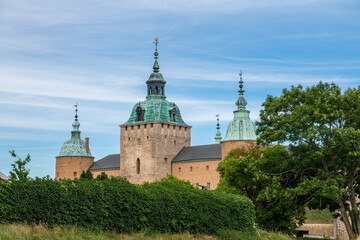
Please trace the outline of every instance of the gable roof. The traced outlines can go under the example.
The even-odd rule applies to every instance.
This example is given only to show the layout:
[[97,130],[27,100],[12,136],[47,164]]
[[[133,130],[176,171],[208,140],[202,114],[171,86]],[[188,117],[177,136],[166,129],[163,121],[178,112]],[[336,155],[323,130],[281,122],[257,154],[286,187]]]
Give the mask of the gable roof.
[[208,145],[204,145],[188,147],[184,147],[175,157],[172,161],[173,162],[195,161],[216,160],[220,160],[221,158],[221,145],[219,144],[210,144]]
[[120,154],[111,154],[93,163],[93,164],[90,168],[90,170],[94,170],[109,169],[120,169]]
[[8,177],[4,174],[1,172],[0,173],[0,180],[4,180],[4,181],[8,180]]

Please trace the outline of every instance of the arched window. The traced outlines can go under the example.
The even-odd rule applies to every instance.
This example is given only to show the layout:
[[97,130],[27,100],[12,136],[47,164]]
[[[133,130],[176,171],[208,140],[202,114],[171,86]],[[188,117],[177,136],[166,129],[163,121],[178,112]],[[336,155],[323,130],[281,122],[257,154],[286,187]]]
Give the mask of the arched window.
[[193,170],[193,167],[190,167],[190,172],[194,171]]
[[149,90],[150,95],[149,93],[150,96],[152,93],[152,87],[150,85]]
[[209,170],[209,166],[206,166],[206,170]]
[[164,95],[164,89],[165,88],[161,87],[161,95]]
[[178,172],[181,172],[181,167],[179,167],[178,170]]
[[140,174],[140,159],[138,158],[136,162],[136,170],[137,174]]
[[158,86],[155,86],[155,94],[159,94],[159,91]]
[[139,105],[136,109],[136,120],[134,121],[144,121],[144,111]]

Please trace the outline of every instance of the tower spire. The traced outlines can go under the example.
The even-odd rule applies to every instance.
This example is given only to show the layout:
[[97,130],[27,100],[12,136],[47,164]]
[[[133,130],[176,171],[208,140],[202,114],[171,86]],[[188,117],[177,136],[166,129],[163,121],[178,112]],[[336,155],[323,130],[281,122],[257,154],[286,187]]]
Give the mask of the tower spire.
[[215,143],[220,143],[221,139],[222,139],[220,130],[219,117],[221,115],[217,114],[215,115],[217,118],[217,126],[216,128],[217,130],[215,138]]
[[158,58],[158,54],[159,56],[157,48],[158,42],[159,42],[157,37],[156,37],[154,42],[153,42],[155,45],[155,53],[154,51],[155,58],[154,56],[155,61],[153,67],[153,72],[155,73],[159,72],[159,65],[157,60]]
[[237,110],[246,110],[247,101],[245,100],[244,95],[243,84],[244,82],[242,78],[242,70],[240,70],[239,77],[240,75],[239,88],[240,88],[238,92],[239,92],[239,97],[237,101],[236,100]]
[[78,112],[78,108],[76,107],[80,106],[76,103],[74,106],[75,108],[75,121],[78,121],[78,117],[77,112]]

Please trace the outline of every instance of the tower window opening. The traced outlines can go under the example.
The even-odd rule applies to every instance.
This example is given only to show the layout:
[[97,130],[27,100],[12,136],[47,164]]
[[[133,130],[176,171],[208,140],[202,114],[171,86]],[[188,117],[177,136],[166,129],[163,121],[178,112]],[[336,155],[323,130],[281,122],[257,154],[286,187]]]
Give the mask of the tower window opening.
[[164,89],[165,88],[161,87],[161,95],[164,95]]
[[137,144],[141,144],[141,139],[137,139]]
[[125,126],[125,130],[127,130],[127,128],[129,127]]
[[131,130],[135,129],[134,128],[133,124],[131,127]]
[[178,170],[178,172],[181,172],[181,167],[179,167]]
[[161,125],[162,129],[164,126],[163,122]]
[[59,177],[59,172],[57,172],[57,177]]
[[190,167],[190,172],[194,171],[193,170],[193,167]]
[[159,91],[158,86],[155,86],[155,94],[159,94]]
[[181,126],[179,126],[179,130],[181,130]]
[[139,174],[140,174],[140,159],[138,158],[136,162],[136,173]]
[[183,128],[186,130],[184,131],[187,131],[187,127]]
[[73,172],[73,176],[76,177],[77,176],[77,172]]
[[167,162],[167,158],[164,158],[164,162]]
[[138,125],[138,129],[140,129],[140,125]]
[[167,138],[167,135],[163,136],[166,138]]
[[139,105],[136,109],[136,120],[134,121],[144,121],[144,111]]
[[206,189],[207,187],[207,190],[210,190],[210,182],[208,182],[207,185]]
[[176,140],[174,140],[174,145],[176,145]]
[[176,108],[173,108],[173,109],[169,111],[169,113],[170,121],[175,122],[176,120],[176,115],[177,111]]
[[144,124],[144,128],[147,128],[147,124]]
[[128,137],[128,141],[130,141],[130,137]]
[[152,87],[150,87],[149,90],[149,95],[153,94],[152,93]]
[[151,128],[153,128],[153,123],[151,123]]
[[147,140],[149,140],[149,136],[147,136]]
[[209,170],[209,166],[206,166],[206,170]]

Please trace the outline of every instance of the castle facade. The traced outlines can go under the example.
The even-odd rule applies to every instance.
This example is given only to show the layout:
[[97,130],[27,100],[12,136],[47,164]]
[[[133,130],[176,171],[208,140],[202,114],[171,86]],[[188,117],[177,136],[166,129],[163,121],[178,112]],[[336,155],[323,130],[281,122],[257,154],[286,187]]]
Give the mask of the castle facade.
[[70,179],[79,178],[81,173],[89,169],[95,177],[103,172],[110,176],[121,176],[136,184],[141,184],[145,181],[159,180],[168,174],[172,174],[180,179],[188,180],[198,187],[209,189],[215,189],[219,181],[220,176],[216,170],[218,165],[231,149],[240,147],[245,148],[250,148],[256,145],[255,125],[250,119],[249,115],[250,111],[246,110],[247,103],[244,97],[242,74],[240,74],[239,98],[236,102],[237,109],[233,112],[235,116],[228,126],[225,138],[222,140],[219,128],[219,120],[217,124],[217,131],[214,144],[191,146],[191,126],[185,123],[181,116],[179,107],[173,102],[167,101],[165,93],[165,86],[166,82],[159,69],[157,44],[159,40],[155,39],[155,59],[152,72],[146,82],[147,88],[147,95],[145,100],[135,104],[128,120],[120,126],[120,154],[112,154],[96,161],[90,152],[88,137],[84,142],[80,137],[79,124],[76,107],[76,113],[70,140],[64,143],[59,154],[56,158],[56,179],[66,178]]

